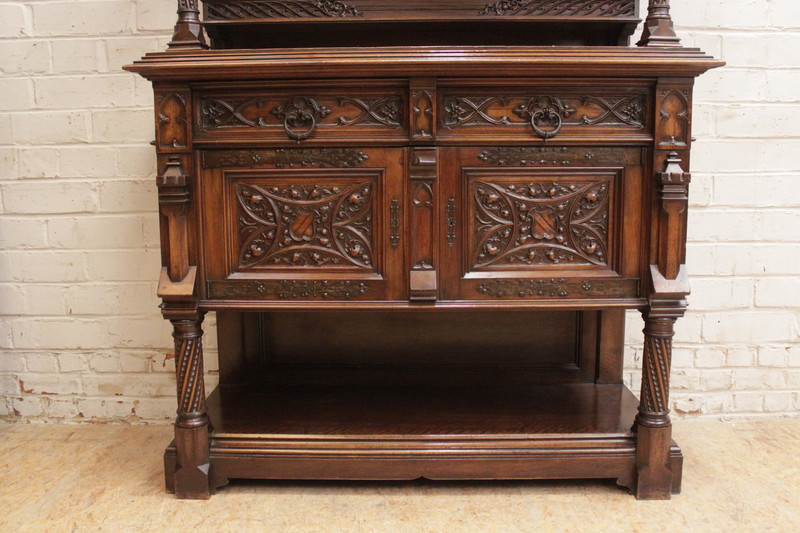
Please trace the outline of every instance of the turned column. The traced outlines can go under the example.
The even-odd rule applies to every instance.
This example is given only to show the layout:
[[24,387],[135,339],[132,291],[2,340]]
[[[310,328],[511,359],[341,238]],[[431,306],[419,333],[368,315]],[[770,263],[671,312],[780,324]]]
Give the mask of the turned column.
[[172,39],[168,44],[169,50],[184,49],[203,49],[208,48],[204,38],[200,19],[199,0],[178,0],[178,7],[177,11],[178,17],[177,22],[174,28],[174,33]]
[[645,20],[643,32],[641,39],[637,44],[638,46],[663,47],[676,47],[681,46],[680,41],[673,29],[673,23],[670,14],[670,7],[669,0],[649,0],[648,11],[648,15]]

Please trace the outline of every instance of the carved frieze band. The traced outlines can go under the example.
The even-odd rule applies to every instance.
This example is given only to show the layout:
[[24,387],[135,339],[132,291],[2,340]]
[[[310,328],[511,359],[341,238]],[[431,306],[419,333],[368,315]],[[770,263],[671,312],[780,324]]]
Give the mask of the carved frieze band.
[[310,0],[276,1],[250,0],[251,1],[217,2],[208,0],[204,2],[206,6],[206,21],[272,18],[329,18],[360,17],[364,15],[355,7],[336,0]]
[[605,0],[601,1],[593,0],[502,0],[485,6],[478,14],[489,16],[530,16],[601,17],[635,16],[635,0]]
[[280,268],[344,268],[373,271],[373,183],[350,181],[336,185],[266,184],[240,183],[236,184],[238,231],[238,269],[242,270]]
[[473,269],[480,270],[538,265],[607,265],[609,261],[609,235],[610,201],[612,182],[608,179],[555,182],[490,181],[486,179],[472,182],[470,186],[474,201],[472,261]]
[[321,300],[352,299],[368,294],[369,287],[366,283],[350,280],[304,280],[294,281],[288,280],[266,281],[238,281],[225,280],[221,281],[208,281],[208,297],[216,298],[258,299],[272,297],[283,300],[306,299],[314,299]]
[[293,96],[282,102],[271,106],[265,97],[246,98],[242,99],[206,97],[200,100],[200,125],[203,130],[210,130],[224,128],[259,128],[282,127],[290,139],[298,141],[308,138],[320,127],[352,126],[357,125],[380,126],[396,129],[402,126],[403,103],[401,96],[388,96],[373,98],[337,97],[319,97]]
[[469,96],[447,95],[443,101],[443,111],[442,126],[450,129],[467,126],[516,126],[528,124],[536,134],[545,139],[553,137],[558,134],[563,126],[625,126],[641,128],[644,124],[645,100],[644,95],[613,97],[598,97],[594,96],[572,97],[538,96],[529,97]]
[[280,169],[285,168],[354,168],[370,159],[365,152],[349,149],[337,149],[317,148],[299,149],[286,149],[264,150],[259,149],[247,150],[211,150],[203,152],[203,168],[255,167],[265,165],[270,165]]
[[634,297],[638,296],[638,280],[634,278],[612,279],[596,279],[586,280],[560,278],[556,279],[495,279],[484,281],[477,287],[477,291],[482,294],[500,299],[527,298],[546,298],[589,297],[593,298]]
[[640,165],[642,159],[640,150],[620,148],[591,148],[547,146],[535,147],[528,146],[524,147],[493,147],[485,149],[478,155],[478,159],[489,165],[501,167],[512,166],[601,166]]

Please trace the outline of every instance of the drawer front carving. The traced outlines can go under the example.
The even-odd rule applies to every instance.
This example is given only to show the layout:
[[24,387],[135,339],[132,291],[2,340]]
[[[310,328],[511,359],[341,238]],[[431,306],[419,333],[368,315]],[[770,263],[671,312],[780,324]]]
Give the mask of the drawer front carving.
[[242,138],[265,140],[300,142],[315,139],[348,138],[371,139],[379,138],[398,139],[407,137],[405,94],[399,91],[366,91],[353,94],[351,87],[337,90],[310,88],[306,90],[299,89],[292,92],[264,92],[242,91],[234,93],[204,94],[199,98],[196,111],[195,138],[199,140]]
[[607,93],[600,89],[589,88],[581,89],[534,89],[526,90],[518,88],[488,90],[484,88],[442,89],[439,121],[440,127],[439,136],[444,138],[466,136],[519,136],[543,140],[574,136],[632,135],[647,133],[649,118],[647,98],[645,92],[619,94]]
[[208,150],[203,155],[204,172],[201,184],[205,211],[214,214],[205,218],[203,243],[208,297],[221,299],[323,301],[400,298],[403,287],[402,265],[404,250],[403,220],[400,206],[404,203],[402,174],[404,149],[375,149],[353,150],[357,157],[345,149],[315,149]]

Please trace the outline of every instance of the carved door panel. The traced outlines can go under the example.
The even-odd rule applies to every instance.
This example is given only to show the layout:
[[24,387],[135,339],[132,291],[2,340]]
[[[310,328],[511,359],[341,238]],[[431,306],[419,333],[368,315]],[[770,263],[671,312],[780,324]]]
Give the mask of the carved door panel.
[[203,153],[203,209],[212,215],[204,217],[204,254],[207,276],[207,297],[217,299],[323,301],[400,299],[404,292],[400,207],[403,203],[404,149],[372,149],[366,150],[313,148],[266,150],[209,150]]
[[573,147],[546,147],[448,148],[441,160],[440,175],[446,208],[441,223],[450,236],[441,247],[442,263],[449,266],[442,279],[443,299],[538,299],[635,298],[638,294],[638,277],[642,263],[639,248],[644,234],[639,216],[642,198],[641,148]]

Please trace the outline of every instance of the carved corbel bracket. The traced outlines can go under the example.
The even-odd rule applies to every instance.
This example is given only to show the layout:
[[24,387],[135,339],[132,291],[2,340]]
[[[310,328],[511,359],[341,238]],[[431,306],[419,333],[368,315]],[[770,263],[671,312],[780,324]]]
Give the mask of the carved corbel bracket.
[[199,0],[178,0],[178,7],[177,11],[178,17],[177,22],[174,28],[174,33],[171,41],[168,45],[168,50],[204,49],[208,48],[204,37],[200,19]]
[[649,0],[648,11],[648,15],[645,21],[644,28],[641,40],[636,44],[639,46],[662,47],[677,47],[681,46],[679,39],[674,31],[673,24],[670,14],[670,7],[669,0]]
[[660,222],[658,265],[660,273],[667,279],[673,280],[677,278],[684,256],[686,233],[686,222],[688,202],[688,191],[691,175],[682,169],[680,159],[677,152],[670,152],[667,157],[665,168],[663,172],[658,173],[658,195],[663,213]]
[[164,173],[158,176],[157,181],[160,212],[166,219],[168,236],[167,247],[167,268],[170,281],[177,282],[183,280],[189,272],[190,267],[189,262],[188,212],[191,204],[190,177],[183,168],[180,156],[169,156]]

